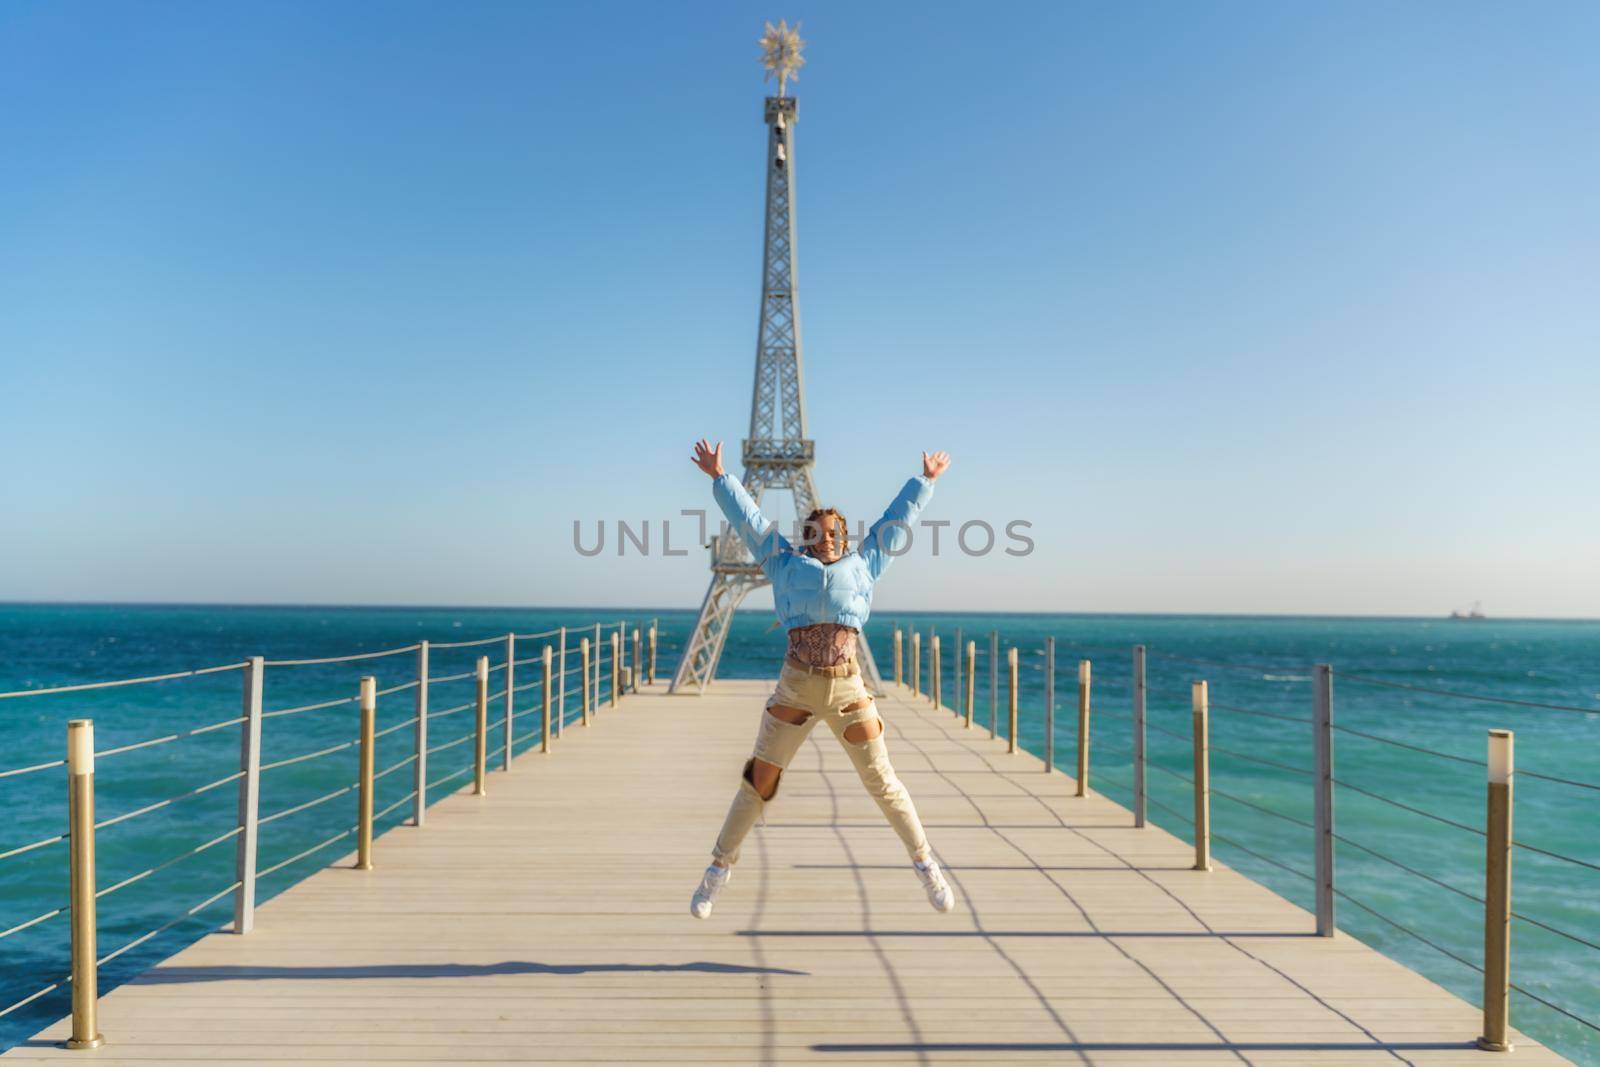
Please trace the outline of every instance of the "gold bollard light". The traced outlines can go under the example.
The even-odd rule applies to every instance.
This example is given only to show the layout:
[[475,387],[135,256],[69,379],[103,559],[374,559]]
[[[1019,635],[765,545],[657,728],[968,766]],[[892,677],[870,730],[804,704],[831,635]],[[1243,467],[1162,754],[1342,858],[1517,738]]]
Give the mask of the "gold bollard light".
[[1512,805],[1514,773],[1514,735],[1511,730],[1489,730],[1487,772],[1488,779],[1485,876],[1483,1034],[1477,1041],[1478,1047],[1487,1051],[1508,1052],[1514,1049],[1509,1036]]
[[68,764],[69,868],[71,921],[72,1019],[71,1035],[63,1047],[75,1050],[97,1048],[105,1042],[98,1029],[97,941],[94,824],[94,752],[92,719],[69,720],[67,732]]
[[368,675],[360,680],[359,691],[360,726],[359,736],[358,811],[357,837],[358,851],[355,870],[372,870],[375,736],[376,698],[376,679]]
[[1195,862],[1194,869],[1208,871],[1212,869],[1210,853],[1209,809],[1208,686],[1206,680],[1192,682],[1194,801]]
[[1007,752],[1013,755],[1017,750],[1019,677],[1018,649],[1012,646],[1007,653],[1008,679],[1008,730],[1009,734]]

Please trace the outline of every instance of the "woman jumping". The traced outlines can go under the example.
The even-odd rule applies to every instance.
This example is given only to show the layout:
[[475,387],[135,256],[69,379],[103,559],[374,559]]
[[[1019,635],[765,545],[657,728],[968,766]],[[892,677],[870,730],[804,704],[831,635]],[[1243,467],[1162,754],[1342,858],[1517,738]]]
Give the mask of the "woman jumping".
[[777,791],[780,776],[819,719],[824,720],[841,742],[862,781],[906,847],[934,909],[946,913],[954,907],[954,894],[933,857],[910,795],[889,763],[881,719],[863,682],[855,653],[860,630],[869,616],[874,585],[893,558],[905,550],[910,538],[910,526],[931,496],[935,479],[950,465],[947,452],[923,453],[923,474],[910,479],[854,552],[849,550],[845,518],[835,509],[815,509],[807,518],[800,552],[762,514],[741,483],[723,470],[720,442],[714,449],[704,439],[696,444],[693,461],[713,480],[713,496],[773,586],[776,612],[788,632],[788,649],[775,691],[767,701],[751,758],[745,762],[742,780],[711,854],[713,858],[691,900],[690,911],[696,918],[707,919],[739,856],[741,843]]

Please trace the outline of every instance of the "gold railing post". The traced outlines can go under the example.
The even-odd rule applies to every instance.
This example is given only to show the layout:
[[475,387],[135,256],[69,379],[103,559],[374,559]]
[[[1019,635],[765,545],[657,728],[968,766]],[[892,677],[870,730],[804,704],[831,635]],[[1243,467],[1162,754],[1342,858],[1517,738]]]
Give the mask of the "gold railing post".
[[582,708],[582,725],[586,727],[590,724],[591,708],[590,667],[590,643],[587,636],[580,639],[580,661]]
[[941,705],[941,689],[940,638],[938,634],[934,634],[931,639],[930,656],[930,685],[932,705],[936,708]]
[[902,667],[903,649],[903,636],[901,631],[897,626],[893,632],[893,659],[894,683],[898,686],[903,684],[903,671]]
[[966,689],[965,700],[966,704],[965,719],[965,727],[969,729],[973,727],[974,701],[975,657],[975,641],[969,640],[966,647]]
[[1211,871],[1209,822],[1208,682],[1201,680],[1192,684],[1193,741],[1195,860],[1194,869]]
[[1092,669],[1090,660],[1080,660],[1078,676],[1078,731],[1076,796],[1087,797],[1090,766],[1090,706]]
[[657,656],[657,627],[653,622],[649,629],[648,646],[648,681],[650,685],[654,685],[656,680]]
[[373,676],[362,677],[359,684],[359,732],[357,854],[356,870],[372,870],[376,698],[376,681]]
[[542,651],[543,676],[541,685],[542,729],[541,752],[550,753],[552,693],[552,650],[547,644]]
[[1008,753],[1015,753],[1017,749],[1019,668],[1018,661],[1018,649],[1012,646],[1008,651],[1007,659],[1008,665],[1008,704],[1009,726]]
[[921,638],[920,632],[913,630],[911,636],[911,688],[913,696],[920,695],[922,667]]
[[1512,840],[1514,763],[1514,735],[1511,730],[1489,730],[1488,743],[1484,940],[1483,1034],[1477,1041],[1478,1048],[1508,1053],[1513,1047],[1508,1034],[1509,1015]]
[[72,1018],[71,1037],[63,1044],[70,1050],[97,1048],[105,1042],[98,1029],[97,1011],[98,1003],[96,893],[94,825],[94,749],[92,720],[80,719],[67,722],[70,917],[71,925]]
[[474,770],[474,795],[486,795],[488,661],[488,656],[480,656],[476,664],[475,682],[476,698],[476,716]]

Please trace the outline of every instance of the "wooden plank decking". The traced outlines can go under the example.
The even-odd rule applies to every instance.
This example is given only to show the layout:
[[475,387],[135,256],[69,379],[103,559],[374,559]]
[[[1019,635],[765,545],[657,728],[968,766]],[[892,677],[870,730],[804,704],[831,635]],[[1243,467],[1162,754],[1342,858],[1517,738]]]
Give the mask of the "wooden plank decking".
[[[1223,866],[1208,874],[1191,871],[1192,849],[1159,829],[1133,830],[1128,812],[1102,798],[1074,799],[1069,777],[1042,774],[1042,764],[900,690],[882,701],[893,756],[960,895],[957,911],[942,916],[930,910],[900,847],[825,727],[817,730],[786,777],[768,825],[756,830],[713,918],[700,923],[686,909],[754,735],[767,685],[729,680],[698,700],[649,692],[626,698],[587,729],[572,725],[551,755],[528,754],[490,780],[486,799],[459,793],[431,808],[426,828],[399,827],[377,841],[374,871],[352,871],[348,855],[262,907],[251,936],[212,935],[102,999],[103,1049],[60,1052],[64,1021],[6,1055],[11,1061],[268,1063],[681,1062],[1241,1064],[1487,1064],[1493,1057],[1470,1047],[1480,1022],[1472,1006],[1348,937],[1314,938],[1310,915]],[[1524,1065],[1566,1062],[1519,1034],[1515,1062]]]

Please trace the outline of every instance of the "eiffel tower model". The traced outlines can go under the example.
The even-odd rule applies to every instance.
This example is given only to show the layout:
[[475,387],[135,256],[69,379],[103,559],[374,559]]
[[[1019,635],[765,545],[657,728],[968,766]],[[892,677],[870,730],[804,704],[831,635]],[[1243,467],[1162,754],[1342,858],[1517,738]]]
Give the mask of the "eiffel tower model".
[[[797,516],[806,516],[817,506],[818,496],[813,476],[814,442],[807,437],[803,393],[801,331],[795,290],[794,165],[794,127],[797,120],[796,98],[784,95],[786,82],[802,63],[798,22],[792,30],[782,21],[761,39],[768,76],[779,80],[779,95],[765,98],[764,121],[767,126],[765,230],[759,326],[750,427],[742,449],[744,487],[759,505],[767,489],[790,491]],[[712,577],[695,626],[668,692],[699,694],[715,676],[734,612],[748,593],[769,583],[739,537],[713,536],[710,544]],[[857,644],[864,680],[871,692],[882,693],[881,680],[864,636]]]

